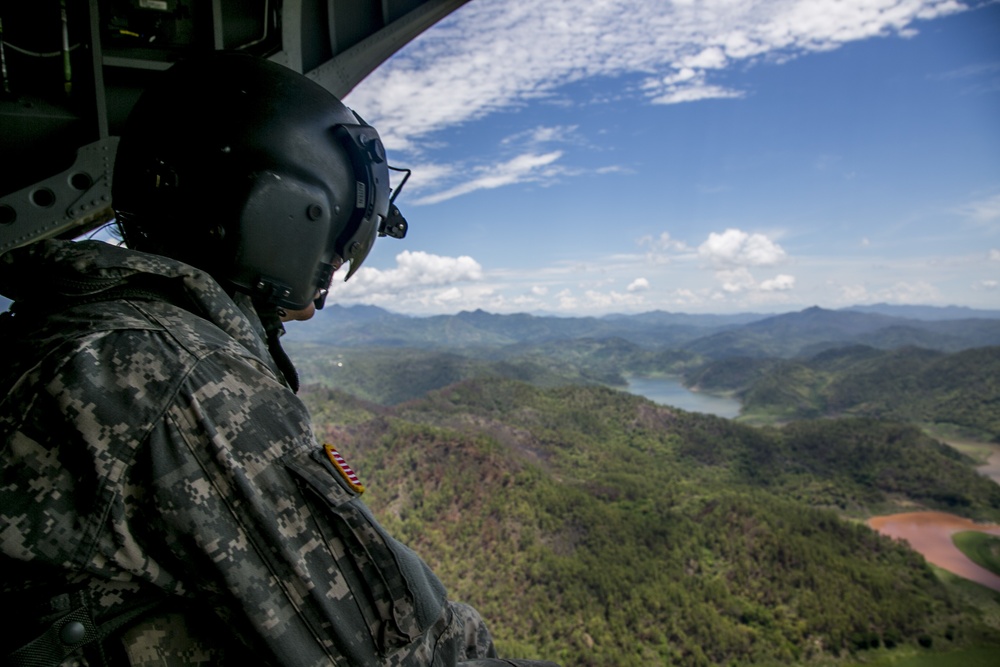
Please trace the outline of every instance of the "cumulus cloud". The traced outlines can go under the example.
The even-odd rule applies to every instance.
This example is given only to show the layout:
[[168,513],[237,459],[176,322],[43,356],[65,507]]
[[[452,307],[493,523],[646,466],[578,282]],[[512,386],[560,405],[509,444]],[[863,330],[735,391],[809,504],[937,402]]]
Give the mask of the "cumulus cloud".
[[658,236],[647,235],[638,239],[637,244],[646,250],[646,260],[651,263],[656,264],[661,264],[669,262],[677,254],[689,252],[691,249],[682,241],[672,238],[669,232],[663,232]]
[[780,274],[773,278],[761,282],[760,286],[760,290],[765,292],[786,291],[793,289],[795,285],[795,277],[787,274]]
[[708,239],[698,247],[698,255],[718,267],[733,267],[766,266],[777,264],[786,257],[785,251],[778,245],[762,234],[757,233],[751,234],[735,228],[730,228],[721,233],[710,232]]
[[603,310],[626,308],[631,309],[641,307],[645,302],[643,296],[635,293],[620,293],[613,290],[606,292],[595,290],[585,290],[582,299],[575,299],[573,311],[582,306],[584,309]]
[[940,302],[940,292],[935,286],[923,281],[898,281],[890,286],[879,288],[871,288],[864,285],[845,285],[840,287],[841,303],[857,304],[878,303],[909,304],[932,304]]
[[[373,300],[383,296],[396,297],[401,294],[419,289],[450,287],[457,283],[480,281],[484,275],[481,265],[470,256],[444,257],[420,251],[405,251],[396,256],[397,267],[383,270],[363,266],[349,282],[336,281],[331,285],[330,296],[333,301],[359,299]],[[445,299],[453,298],[456,293],[445,290],[437,293],[439,298],[443,295]]]
[[629,293],[644,291],[649,290],[650,286],[649,281],[645,278],[638,278],[629,284],[626,289]]
[[688,246],[682,241],[672,238],[669,232],[663,232],[657,237],[649,235],[644,236],[638,239],[638,245],[647,247],[654,252],[662,252],[670,250],[683,251],[688,250]]
[[716,278],[725,292],[734,294],[754,289],[756,286],[756,282],[751,273],[743,266],[733,270],[725,270],[716,272]]

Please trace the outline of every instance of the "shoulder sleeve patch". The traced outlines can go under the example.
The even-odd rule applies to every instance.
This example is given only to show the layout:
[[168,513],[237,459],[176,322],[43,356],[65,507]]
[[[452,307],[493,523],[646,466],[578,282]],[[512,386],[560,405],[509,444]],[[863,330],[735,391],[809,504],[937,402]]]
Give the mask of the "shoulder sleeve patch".
[[329,459],[337,470],[345,480],[351,489],[361,495],[366,489],[356,474],[339,452],[331,444],[324,444],[324,449]]

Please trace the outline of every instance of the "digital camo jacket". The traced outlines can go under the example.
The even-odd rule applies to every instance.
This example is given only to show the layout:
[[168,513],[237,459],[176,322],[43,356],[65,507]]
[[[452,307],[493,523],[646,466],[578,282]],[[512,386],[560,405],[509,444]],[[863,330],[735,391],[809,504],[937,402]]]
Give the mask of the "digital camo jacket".
[[468,658],[493,658],[491,641],[474,610],[447,602],[443,586],[415,554],[385,534],[311,431],[307,410],[288,388],[267,350],[263,328],[248,300],[232,299],[205,273],[174,261],[93,242],[75,243],[48,241],[9,253],[0,260],[0,292],[15,300],[14,314],[2,316],[0,543],[2,547],[3,607],[19,617],[1,646],[19,664],[93,664],[127,654],[128,664],[447,665]]

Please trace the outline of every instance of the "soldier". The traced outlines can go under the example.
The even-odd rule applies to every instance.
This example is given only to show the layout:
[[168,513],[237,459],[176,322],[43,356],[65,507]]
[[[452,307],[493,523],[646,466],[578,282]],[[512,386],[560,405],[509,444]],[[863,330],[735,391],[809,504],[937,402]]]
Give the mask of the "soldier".
[[358,497],[362,489],[338,451],[315,441],[305,407],[295,396],[297,375],[278,343],[282,317],[304,319],[321,306],[334,272],[349,263],[348,278],[360,267],[379,232],[392,231],[386,158],[377,132],[315,83],[283,66],[244,55],[219,55],[176,65],[139,99],[123,134],[114,171],[114,203],[127,249],[97,242],[42,241],[0,257],[0,291],[16,302],[2,320],[0,531],[3,607],[9,611],[0,651],[9,665],[473,665],[548,664],[497,659],[489,633],[475,610],[447,600],[444,587],[421,559],[386,533]]

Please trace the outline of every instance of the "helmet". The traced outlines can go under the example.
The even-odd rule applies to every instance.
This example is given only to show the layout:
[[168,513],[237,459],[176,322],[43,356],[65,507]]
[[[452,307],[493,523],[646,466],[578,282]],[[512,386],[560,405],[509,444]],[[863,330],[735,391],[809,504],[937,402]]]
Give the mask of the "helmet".
[[379,134],[319,84],[279,64],[242,54],[216,54],[175,64],[144,92],[128,118],[119,146],[113,176],[113,202],[127,246],[166,255],[204,269],[225,286],[251,294],[256,300],[291,309],[305,308],[313,300],[321,308],[334,271],[344,262],[350,262],[348,278],[360,267],[379,233],[384,233],[390,207],[388,167]]

